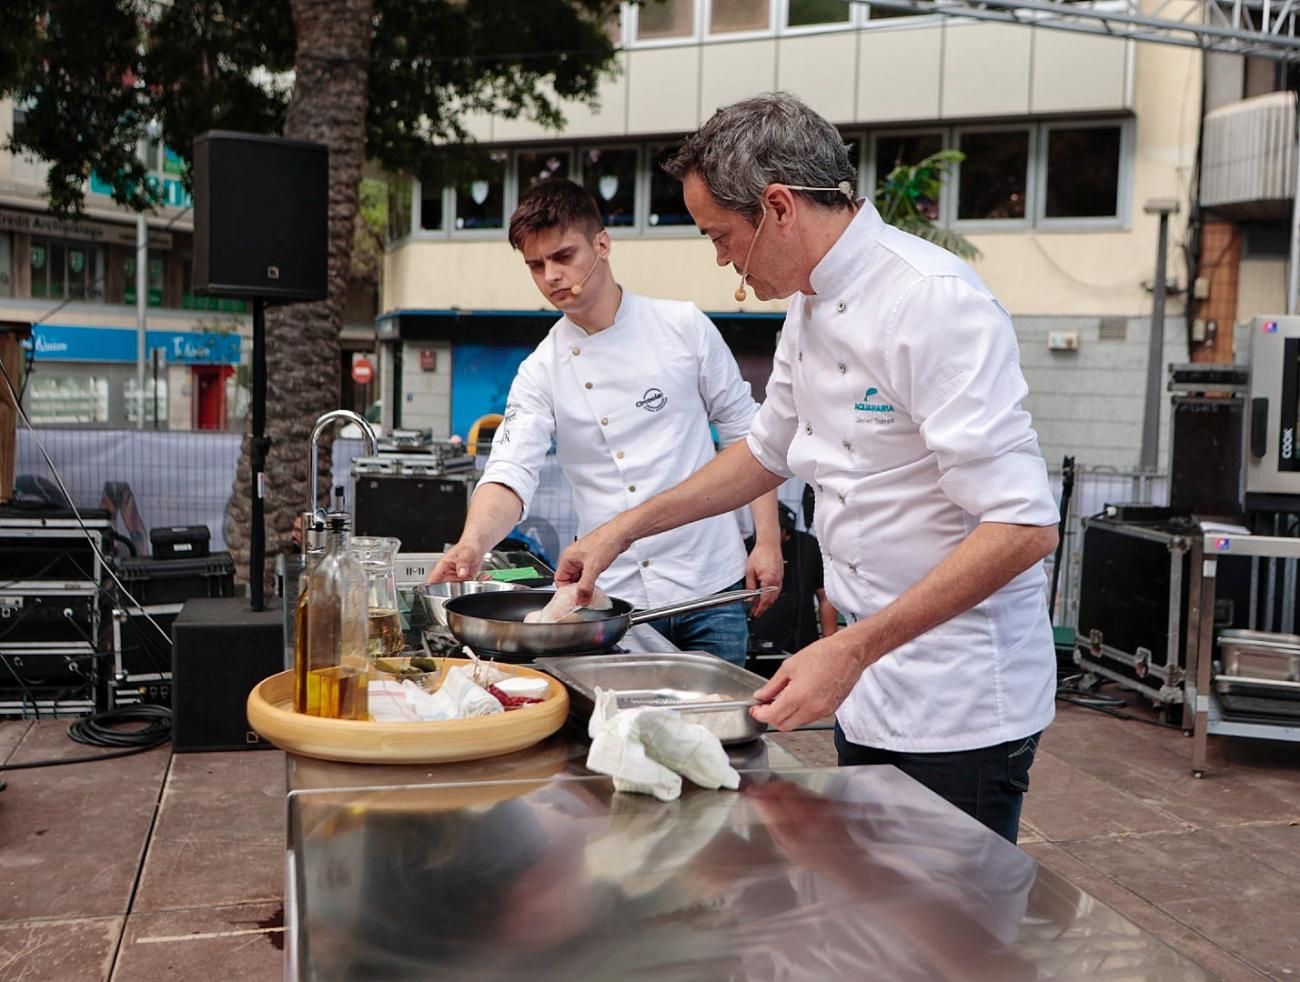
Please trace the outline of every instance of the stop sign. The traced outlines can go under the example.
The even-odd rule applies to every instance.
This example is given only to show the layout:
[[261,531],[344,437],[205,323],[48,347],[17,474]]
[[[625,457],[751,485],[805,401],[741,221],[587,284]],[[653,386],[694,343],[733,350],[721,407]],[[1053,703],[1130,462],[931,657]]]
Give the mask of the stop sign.
[[374,374],[374,368],[370,361],[363,357],[354,361],[352,365],[351,374],[354,381],[359,384],[368,384],[373,380]]

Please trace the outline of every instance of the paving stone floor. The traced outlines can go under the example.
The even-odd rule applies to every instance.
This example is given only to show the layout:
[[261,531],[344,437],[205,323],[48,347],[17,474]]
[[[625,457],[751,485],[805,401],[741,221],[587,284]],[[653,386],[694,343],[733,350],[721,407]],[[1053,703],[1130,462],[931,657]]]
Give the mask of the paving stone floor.
[[[2,772],[9,788],[0,793],[0,978],[9,982],[140,982],[231,979],[255,982],[282,978],[285,760],[275,751],[174,755],[162,748],[117,760]],[[1064,705],[1039,750],[1022,824],[1021,844],[1033,857],[1226,980],[1300,979],[1300,745],[1242,740],[1211,739],[1211,773],[1201,781],[1190,775],[1190,742],[1178,731]],[[88,749],[66,739],[66,720],[0,721],[0,761],[13,763],[84,755]],[[777,738],[810,766],[834,763],[830,734],[821,730]]]

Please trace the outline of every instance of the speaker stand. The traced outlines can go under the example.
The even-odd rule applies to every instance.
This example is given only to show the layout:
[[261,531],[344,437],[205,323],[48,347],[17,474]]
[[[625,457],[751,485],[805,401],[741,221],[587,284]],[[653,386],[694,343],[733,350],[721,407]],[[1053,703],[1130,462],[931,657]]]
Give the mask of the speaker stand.
[[251,611],[258,612],[265,610],[264,593],[265,540],[264,513],[264,472],[271,441],[265,436],[266,398],[265,298],[254,297],[252,321],[253,332],[252,371],[252,435],[250,447],[251,493],[251,524],[249,544],[249,564]]

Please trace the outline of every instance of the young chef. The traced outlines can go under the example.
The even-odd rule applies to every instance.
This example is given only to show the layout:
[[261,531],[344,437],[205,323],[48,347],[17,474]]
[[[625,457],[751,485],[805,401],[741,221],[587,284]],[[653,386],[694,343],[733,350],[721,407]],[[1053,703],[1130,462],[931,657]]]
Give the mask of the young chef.
[[[582,534],[685,479],[715,456],[710,423],[726,447],[746,435],[757,407],[735,361],[712,322],[694,304],[641,297],[620,288],[609,266],[611,243],[593,196],[572,181],[551,178],[532,187],[510,220],[509,241],[522,254],[539,292],[563,314],[517,372],[482,480],[475,491],[460,540],[434,568],[430,581],[465,579],[477,574],[483,554],[517,525],[535,493],[544,459],[554,440],[558,461],[572,486]],[[774,489],[763,489],[752,509],[758,539],[747,560],[735,516],[724,513],[648,539],[604,570],[599,585],[609,594],[644,609],[743,586],[780,586],[783,568]],[[707,651],[740,665],[747,648],[746,610],[733,604],[650,623],[680,649]],[[770,604],[775,592],[760,599],[759,612]]]
[[758,694],[754,717],[788,730],[835,711],[839,763],[892,763],[1012,842],[1039,734],[1054,716],[1055,660],[1041,560],[1055,548],[1057,515],[1035,433],[1021,403],[1027,392],[1011,319],[972,270],[950,253],[885,224],[869,202],[852,198],[853,167],[837,130],[793,96],[777,92],[720,109],[665,166],[683,185],[686,205],[723,265],[732,264],[760,299],[792,296],[766,397],[748,436],[680,486],[615,519],[565,550],[556,581],[579,583],[580,596],[615,556],[644,537],[729,509],[797,474],[816,488],[815,525],[823,551],[827,593],[851,626],[791,656]]

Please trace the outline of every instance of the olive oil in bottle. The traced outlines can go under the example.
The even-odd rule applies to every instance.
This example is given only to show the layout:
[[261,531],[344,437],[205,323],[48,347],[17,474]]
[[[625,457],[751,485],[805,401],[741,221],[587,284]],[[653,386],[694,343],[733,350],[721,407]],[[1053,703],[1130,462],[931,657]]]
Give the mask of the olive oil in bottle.
[[309,577],[306,602],[306,712],[323,717],[364,720],[369,718],[368,707],[369,664],[367,657],[367,578],[361,564],[349,551],[346,515],[335,514],[330,517],[328,550]]

